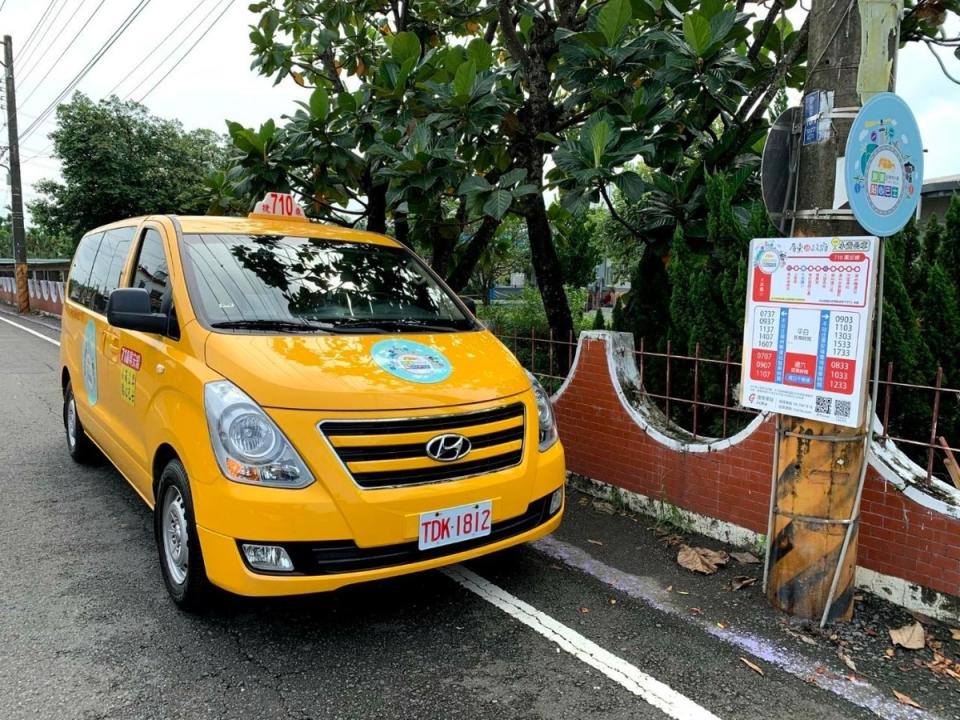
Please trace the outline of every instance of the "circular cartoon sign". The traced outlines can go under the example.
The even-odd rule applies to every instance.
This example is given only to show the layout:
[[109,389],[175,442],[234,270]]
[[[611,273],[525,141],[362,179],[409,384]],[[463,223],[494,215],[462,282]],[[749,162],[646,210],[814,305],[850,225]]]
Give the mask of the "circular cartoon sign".
[[440,351],[420,343],[406,340],[383,340],[375,344],[371,350],[371,355],[376,364],[384,370],[407,381],[426,384],[440,382],[446,379],[452,373],[452,367],[447,359]]
[[861,109],[853,123],[847,140],[845,164],[845,183],[850,206],[858,222],[870,233],[883,237],[893,235],[905,226],[915,213],[919,201],[923,178],[923,148],[917,123],[908,105],[894,93],[880,93],[869,100]]

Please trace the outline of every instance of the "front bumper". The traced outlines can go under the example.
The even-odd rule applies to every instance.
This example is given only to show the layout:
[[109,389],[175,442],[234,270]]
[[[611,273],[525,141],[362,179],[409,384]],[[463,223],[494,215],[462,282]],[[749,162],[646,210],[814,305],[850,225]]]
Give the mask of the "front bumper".
[[565,507],[565,501],[554,515],[548,513],[551,493],[529,504],[528,511],[519,516],[494,523],[490,536],[433,550],[419,551],[416,542],[359,549],[352,541],[325,542],[274,542],[285,547],[293,560],[295,568],[293,573],[268,573],[251,570],[244,561],[237,539],[200,527],[198,531],[208,577],[213,584],[236,594],[248,596],[271,596],[305,594],[329,591],[351,584],[376,580],[432,569],[461,562],[540,538],[552,532],[559,526]]

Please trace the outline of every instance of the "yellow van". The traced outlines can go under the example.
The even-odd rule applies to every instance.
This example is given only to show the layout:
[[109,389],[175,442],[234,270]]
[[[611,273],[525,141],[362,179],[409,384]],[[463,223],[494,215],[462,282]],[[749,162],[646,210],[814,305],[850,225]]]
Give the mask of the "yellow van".
[[209,598],[211,585],[248,597],[308,593],[455,563],[541,537],[558,527],[563,511],[564,458],[548,396],[534,378],[417,256],[389,237],[308,222],[289,196],[271,193],[248,218],[154,216],[118,222],[90,232],[79,243],[70,272],[62,321],[61,372],[67,445],[73,460],[87,463],[102,451],[153,510],[160,564],[166,585],[176,604],[198,610]]

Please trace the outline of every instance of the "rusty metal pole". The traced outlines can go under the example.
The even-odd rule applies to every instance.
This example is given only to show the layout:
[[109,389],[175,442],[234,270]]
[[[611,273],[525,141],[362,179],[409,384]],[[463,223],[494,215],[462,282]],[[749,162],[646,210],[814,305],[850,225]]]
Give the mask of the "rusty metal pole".
[[[864,424],[856,429],[789,416],[778,417],[771,501],[770,528],[765,569],[765,588],[769,602],[785,612],[825,623],[832,620],[846,620],[852,617],[859,520],[859,507],[876,402],[868,403]],[[899,17],[903,7],[884,0],[832,0],[813,0],[810,15],[807,92],[833,91],[831,134],[828,141],[801,146],[793,231],[794,237],[867,235],[850,214],[832,212],[837,159],[844,154],[847,136],[856,111],[872,94],[892,88]],[[876,33],[887,33],[883,43],[877,43]],[[865,366],[875,366],[876,357]]]
[[11,213],[13,237],[17,306],[18,313],[26,313],[30,310],[28,286],[28,274],[24,222],[20,165],[19,144],[13,62],[12,37],[6,34],[3,39],[4,49],[5,81],[9,146],[11,197]]

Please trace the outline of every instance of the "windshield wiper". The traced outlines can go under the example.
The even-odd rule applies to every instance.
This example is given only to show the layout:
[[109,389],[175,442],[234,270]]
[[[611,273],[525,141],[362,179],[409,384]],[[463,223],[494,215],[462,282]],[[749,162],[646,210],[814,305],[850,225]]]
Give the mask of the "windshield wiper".
[[410,329],[427,332],[441,332],[445,333],[456,332],[456,327],[431,324],[413,319],[387,319],[365,318],[343,318],[336,320],[333,324],[334,328],[353,331],[382,330],[394,330],[398,332]]
[[295,321],[272,319],[247,319],[243,320],[225,321],[210,323],[213,328],[232,329],[275,330],[290,330],[304,332],[331,332],[336,330],[333,326],[305,321]]

